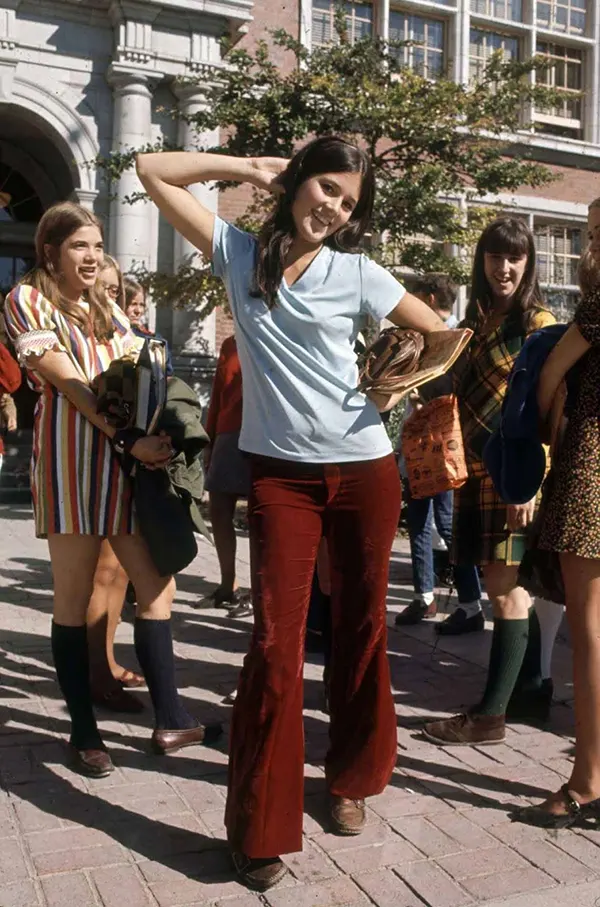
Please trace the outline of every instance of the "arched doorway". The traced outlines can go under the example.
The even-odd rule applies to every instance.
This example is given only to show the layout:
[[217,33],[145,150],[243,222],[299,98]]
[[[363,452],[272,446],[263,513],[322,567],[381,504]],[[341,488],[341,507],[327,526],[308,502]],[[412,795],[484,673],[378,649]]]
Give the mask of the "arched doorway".
[[0,295],[4,296],[33,264],[33,231],[44,210],[41,200],[33,187],[24,175],[9,164],[0,160]]
[[[34,246],[35,229],[44,211],[59,199],[72,197],[74,189],[72,176],[62,154],[58,151],[42,121],[30,112],[22,110],[15,105],[2,105],[2,138],[0,142],[0,301],[33,265],[35,257]],[[19,430],[27,432],[32,426],[34,409],[37,396],[29,389],[24,381],[20,389],[14,396],[18,414]]]

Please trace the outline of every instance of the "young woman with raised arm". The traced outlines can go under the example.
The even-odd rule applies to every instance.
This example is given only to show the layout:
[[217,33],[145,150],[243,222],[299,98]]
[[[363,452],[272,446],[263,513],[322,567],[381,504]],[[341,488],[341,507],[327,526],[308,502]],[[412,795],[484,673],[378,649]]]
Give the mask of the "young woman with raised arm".
[[[287,872],[279,855],[302,849],[304,744],[302,712],[304,633],[315,560],[322,535],[326,537],[330,557],[333,640],[330,693],[331,727],[326,767],[333,830],[346,835],[360,834],[365,822],[365,798],[385,789],[396,761],[396,722],[386,650],[385,611],[389,556],[399,517],[400,485],[391,446],[375,404],[357,390],[358,374],[354,344],[363,316],[389,320],[425,333],[445,328],[442,321],[423,303],[406,292],[393,275],[358,251],[370,220],[375,186],[369,157],[354,145],[335,136],[312,140],[289,161],[273,158],[246,159],[198,153],[161,153],[138,156],[138,175],[167,220],[213,262],[213,272],[224,280],[233,313],[244,386],[244,404],[240,448],[251,456],[250,526],[254,631],[240,679],[232,724],[226,827],[237,873],[248,886],[266,891]],[[200,204],[186,189],[187,184],[213,180],[246,182],[277,195],[273,210],[257,238],[229,224]]]

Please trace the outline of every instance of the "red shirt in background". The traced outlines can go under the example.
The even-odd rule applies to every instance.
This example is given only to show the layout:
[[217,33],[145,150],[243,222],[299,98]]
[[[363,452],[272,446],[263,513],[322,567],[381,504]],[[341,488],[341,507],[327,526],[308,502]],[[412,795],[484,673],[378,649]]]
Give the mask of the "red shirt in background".
[[206,431],[213,442],[217,434],[228,432],[239,432],[242,424],[242,375],[235,337],[233,335],[225,339],[221,347],[206,420]]
[[[0,342],[0,396],[4,394],[12,394],[19,388],[22,379],[21,372],[19,365],[11,355],[5,345]],[[0,455],[4,454],[4,443],[0,435]]]

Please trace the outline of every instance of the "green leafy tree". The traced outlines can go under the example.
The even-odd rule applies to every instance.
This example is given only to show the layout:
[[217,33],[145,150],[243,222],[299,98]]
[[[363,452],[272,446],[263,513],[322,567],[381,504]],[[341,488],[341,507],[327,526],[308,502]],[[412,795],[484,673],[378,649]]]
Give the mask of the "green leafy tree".
[[[478,199],[524,186],[539,186],[551,180],[550,170],[529,157],[515,155],[508,137],[521,127],[523,112],[532,106],[547,107],[558,93],[536,83],[531,74],[547,66],[541,57],[525,62],[504,62],[500,54],[493,56],[480,79],[466,86],[443,77],[432,81],[400,65],[404,43],[387,46],[379,40],[364,39],[351,45],[346,39],[342,14],[338,18],[338,43],[308,51],[285,31],[273,32],[272,43],[290,53],[292,65],[283,71],[271,59],[269,43],[261,40],[254,50],[233,49],[226,56],[229,66],[219,73],[218,82],[208,88],[208,108],[190,119],[198,132],[221,128],[222,144],[209,150],[241,156],[281,155],[287,157],[310,136],[337,133],[357,141],[371,153],[378,185],[369,253],[391,267],[446,271],[464,281],[468,263],[464,258],[449,255],[449,244],[468,249],[490,214],[490,206],[475,205]],[[158,303],[183,305],[203,299],[206,313],[223,299],[223,291],[204,266],[187,261],[176,275],[140,273]],[[128,154],[114,155],[100,163],[112,179],[133,163],[134,149]],[[270,204],[270,200],[256,194],[245,221],[256,225]]]

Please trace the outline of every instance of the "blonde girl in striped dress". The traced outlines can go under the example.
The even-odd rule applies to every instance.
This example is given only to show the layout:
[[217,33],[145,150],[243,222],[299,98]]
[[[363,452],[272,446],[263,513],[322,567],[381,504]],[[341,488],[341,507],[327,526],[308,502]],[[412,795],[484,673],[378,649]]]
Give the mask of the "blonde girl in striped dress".
[[[205,739],[207,730],[187,713],[177,693],[170,623],[171,606],[175,588],[173,578],[159,576],[141,536],[135,533],[135,516],[130,488],[113,445],[153,468],[166,466],[172,454],[169,437],[141,437],[113,430],[98,413],[90,382],[116,358],[139,347],[124,313],[104,295],[98,279],[104,255],[101,223],[86,209],[69,201],[51,207],[43,216],[36,232],[36,266],[5,300],[6,327],[33,389],[40,394],[35,414],[31,476],[36,535],[48,539],[54,584],[52,648],[58,680],[71,717],[71,754],[74,768],[90,776],[103,777],[114,769],[98,731],[92,706],[85,622],[102,540],[107,539],[136,588],[138,607],[134,633],[136,653],[147,682],[155,712],[154,748],[162,754]],[[220,728],[212,727],[209,733],[216,735]]]

